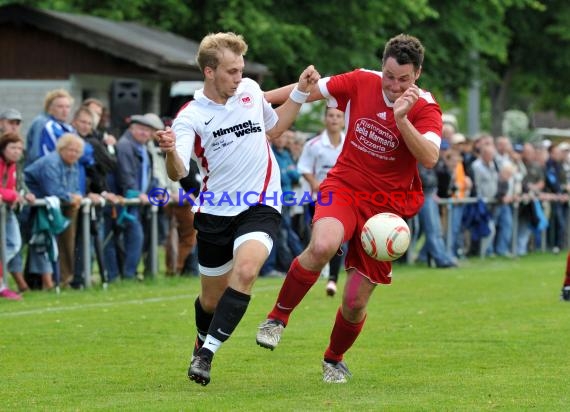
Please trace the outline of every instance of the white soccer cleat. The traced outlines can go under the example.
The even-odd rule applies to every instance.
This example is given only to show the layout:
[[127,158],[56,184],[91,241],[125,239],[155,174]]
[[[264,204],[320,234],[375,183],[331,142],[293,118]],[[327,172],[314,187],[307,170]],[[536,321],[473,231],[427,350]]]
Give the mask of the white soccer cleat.
[[344,362],[339,362],[336,364],[330,363],[323,360],[323,382],[328,383],[347,383],[348,378],[352,376],[348,368]]
[[280,340],[284,327],[283,323],[277,320],[267,319],[258,326],[258,332],[256,336],[256,341],[259,346],[273,350],[278,344]]

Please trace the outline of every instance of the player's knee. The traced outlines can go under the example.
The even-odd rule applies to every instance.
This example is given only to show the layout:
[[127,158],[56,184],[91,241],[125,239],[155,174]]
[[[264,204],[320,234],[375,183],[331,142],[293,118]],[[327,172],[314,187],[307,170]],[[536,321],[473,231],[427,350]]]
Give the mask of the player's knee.
[[343,317],[349,322],[353,323],[357,323],[361,321],[365,317],[366,311],[366,303],[361,301],[357,298],[350,301],[345,297],[343,304]]
[[202,307],[203,310],[208,313],[212,313],[215,312],[218,302],[220,297],[216,294],[217,295],[214,295],[206,293],[202,293],[201,297],[200,298],[200,303]]
[[320,263],[325,264],[335,255],[339,248],[339,246],[336,241],[322,237],[324,238],[314,239],[311,243],[309,250],[314,260]]
[[233,272],[232,276],[234,276],[238,279],[241,284],[247,285],[251,285],[255,280],[260,269],[260,266],[258,262],[254,260],[246,260],[241,262],[235,266]]

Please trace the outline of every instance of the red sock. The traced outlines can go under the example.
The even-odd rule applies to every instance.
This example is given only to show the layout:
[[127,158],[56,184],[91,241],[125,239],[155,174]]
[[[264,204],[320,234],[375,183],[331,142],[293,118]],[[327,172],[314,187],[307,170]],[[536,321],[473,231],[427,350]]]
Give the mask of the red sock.
[[302,267],[298,261],[298,258],[295,258],[292,263],[279,293],[276,304],[272,310],[268,315],[268,318],[278,320],[287,325],[289,317],[294,308],[298,305],[312,286],[318,279],[320,271],[310,271]]
[[324,354],[324,358],[327,360],[338,362],[342,361],[344,354],[353,344],[362,330],[366,317],[358,323],[351,323],[344,319],[339,308],[337,312],[335,323],[331,335],[329,345]]
[[568,252],[567,259],[566,269],[565,276],[564,285],[562,286],[570,286],[570,252]]

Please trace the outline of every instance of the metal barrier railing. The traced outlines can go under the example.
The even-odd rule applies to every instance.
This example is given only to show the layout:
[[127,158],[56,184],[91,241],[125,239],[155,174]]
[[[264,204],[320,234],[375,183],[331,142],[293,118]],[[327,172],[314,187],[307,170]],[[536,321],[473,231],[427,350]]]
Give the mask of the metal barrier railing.
[[[94,205],[90,198],[83,198],[81,204],[81,212],[78,216],[78,219],[82,219],[82,230],[81,237],[83,256],[83,275],[84,285],[86,288],[91,287],[92,283],[91,235],[90,230],[91,207],[105,207],[105,201]],[[149,207],[151,213],[150,244],[149,248],[150,260],[150,273],[153,277],[157,275],[158,271],[158,207],[154,205],[142,205],[140,199],[126,199],[117,205],[128,206]],[[8,263],[5,258],[6,238],[6,229],[7,205],[4,203],[0,203],[0,257],[3,271],[2,284],[7,287],[8,281],[7,269]],[[36,199],[33,204],[26,204],[31,207],[46,207],[47,203],[44,199]],[[103,287],[107,287],[104,282]]]
[[[92,207],[104,207],[106,203],[95,204],[88,198],[84,198],[81,203],[81,212],[82,226],[81,240],[83,247],[83,272],[84,286],[87,288],[92,286],[91,253],[90,217]],[[117,205],[126,206],[150,207],[151,216],[150,241],[150,272],[153,277],[157,275],[158,271],[158,205],[142,205],[140,199],[126,199]],[[446,246],[449,252],[452,248],[452,209],[455,204],[472,204],[478,202],[478,198],[455,199],[451,198],[445,199],[438,199],[438,204],[447,208],[447,225]],[[0,202],[0,256],[3,272],[2,282],[6,287],[8,282],[7,263],[5,258],[7,205]],[[513,212],[513,220],[512,251],[513,256],[517,255],[518,220],[521,202],[512,202]],[[567,213],[566,225],[566,244],[570,245],[570,219]],[[47,202],[43,199],[38,199],[32,204],[27,204],[32,207],[45,207]],[[544,230],[541,237],[542,238],[541,251],[546,251],[546,230]],[[413,263],[413,254],[407,253],[407,263]],[[495,199],[481,199],[488,205],[495,203]],[[480,255],[481,259],[485,257],[485,252],[481,246]],[[410,250],[414,250],[415,240],[413,236]]]

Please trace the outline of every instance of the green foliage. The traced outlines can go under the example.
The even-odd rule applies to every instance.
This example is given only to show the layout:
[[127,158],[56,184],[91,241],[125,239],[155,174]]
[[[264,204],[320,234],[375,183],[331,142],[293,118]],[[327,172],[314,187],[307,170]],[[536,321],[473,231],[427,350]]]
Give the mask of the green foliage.
[[325,106],[326,107],[325,101],[318,101],[310,104],[305,104],[301,110],[295,121],[295,128],[300,131],[316,134],[323,130]]
[[319,281],[295,311],[278,348],[272,352],[255,345],[255,330],[274,302],[282,280],[260,278],[255,285],[249,309],[233,335],[216,354],[212,371],[212,382],[205,388],[190,382],[185,378],[194,339],[193,302],[199,290],[199,278],[162,278],[142,283],[112,284],[109,290],[65,291],[61,294],[29,292],[21,302],[0,300],[2,371],[2,409],[8,411],[52,410],[57,411],[326,411],[445,411],[508,410],[567,411],[570,398],[566,388],[570,366],[565,360],[570,333],[567,327],[569,304],[557,300],[565,265],[565,255],[536,255],[517,260],[493,259],[464,261],[459,269],[428,269],[424,266],[395,265],[393,286],[379,286],[371,299],[363,332],[345,358],[354,376],[346,385],[326,385],[321,382],[321,361],[340,299],[325,297],[325,281]]
[[[570,114],[570,32],[567,27],[570,20],[570,10],[566,0],[499,0],[476,2],[469,0],[314,0],[307,2],[292,0],[126,0],[119,2],[112,0],[22,0],[23,3],[48,9],[86,14],[119,20],[131,20],[174,32],[196,40],[211,32],[232,30],[244,35],[250,47],[247,58],[265,64],[273,74],[263,83],[266,89],[296,81],[303,68],[313,63],[324,76],[363,67],[379,70],[383,44],[396,33],[405,32],[421,37],[427,52],[420,86],[433,91],[444,106],[463,106],[462,95],[475,78],[480,81],[484,108],[489,107],[491,112],[481,114],[492,118],[488,123],[495,126],[500,125],[502,112],[510,108],[531,112],[535,110],[553,109],[562,114]],[[10,0],[0,0],[0,4],[7,4]]]
[[510,137],[514,141],[527,141],[530,135],[529,128],[529,119],[527,115],[523,112],[519,110],[509,110],[504,113],[503,120],[502,128],[503,134]]

